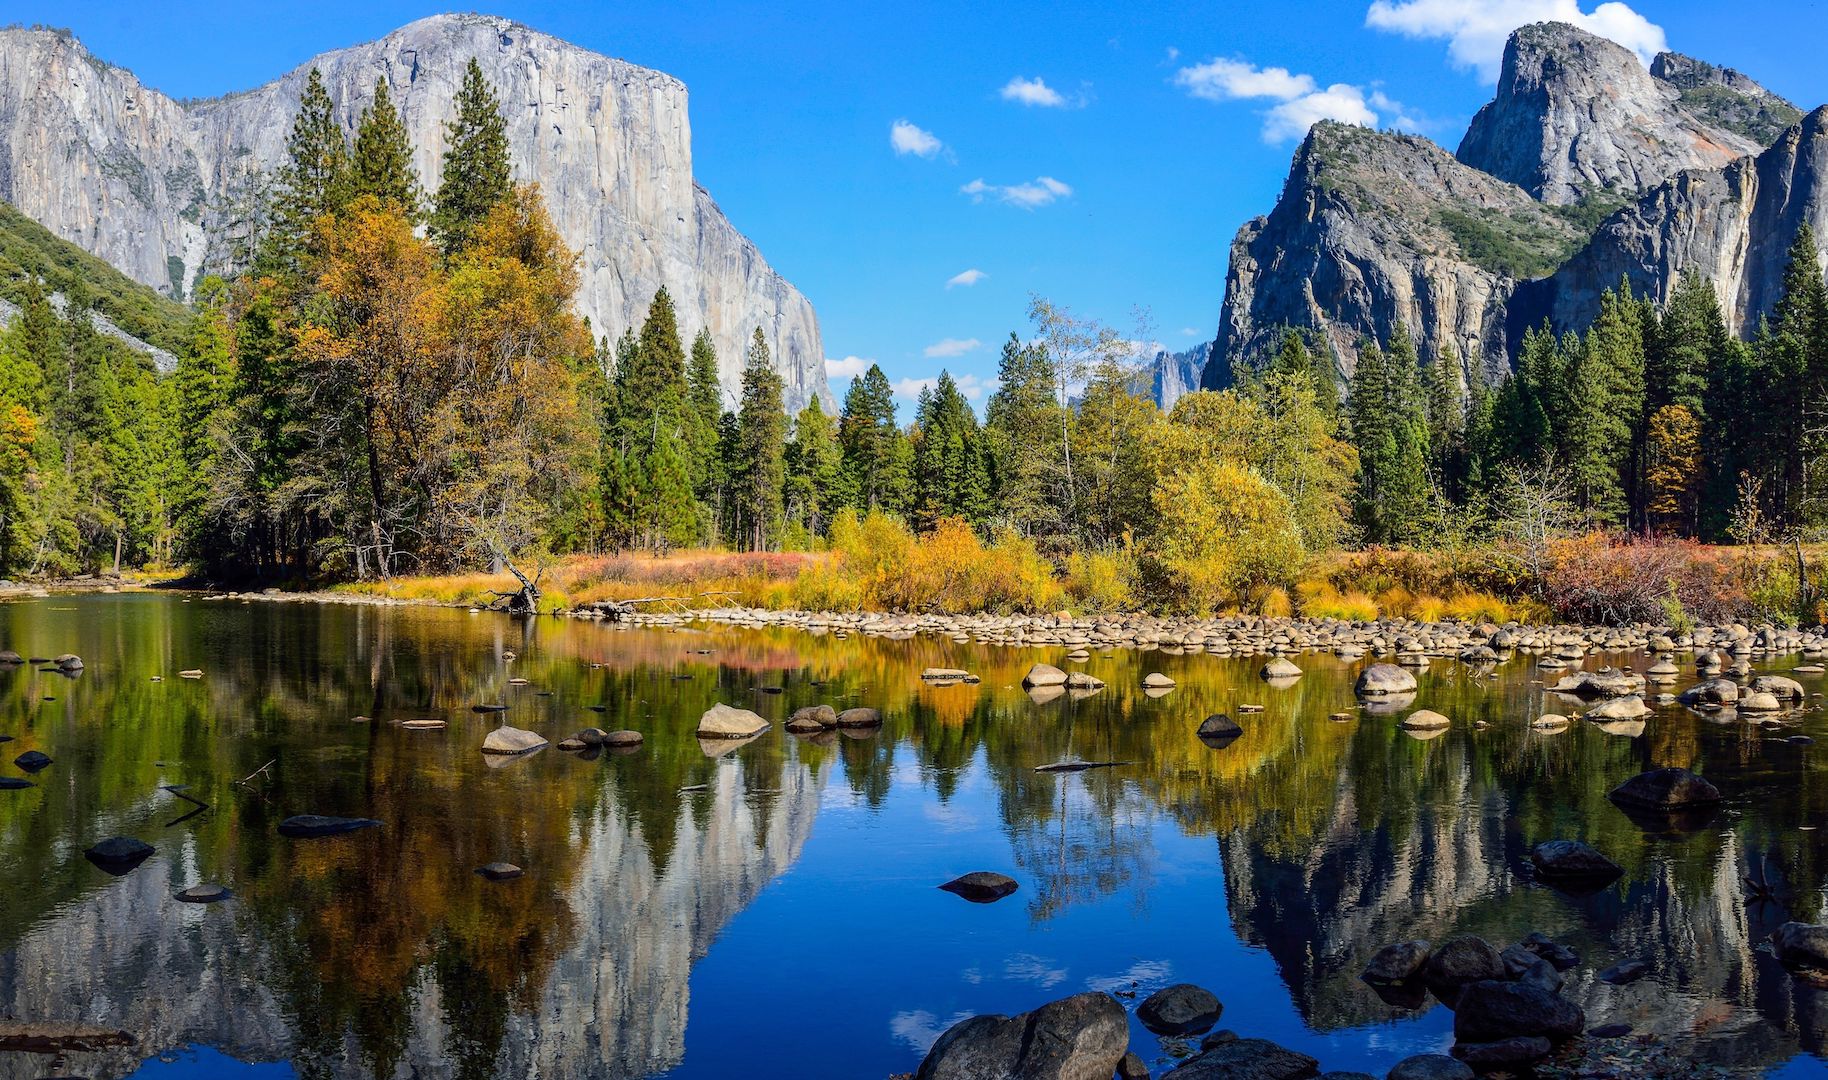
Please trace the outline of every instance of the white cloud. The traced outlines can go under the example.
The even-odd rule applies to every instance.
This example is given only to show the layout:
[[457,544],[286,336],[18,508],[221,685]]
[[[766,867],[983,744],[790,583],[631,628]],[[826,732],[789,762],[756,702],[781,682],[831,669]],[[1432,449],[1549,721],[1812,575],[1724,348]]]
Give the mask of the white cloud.
[[1397,126],[1413,129],[1420,125],[1402,113],[1402,106],[1376,89],[1368,95],[1364,88],[1341,82],[1321,88],[1313,76],[1279,67],[1260,68],[1244,60],[1217,58],[1178,70],[1173,81],[1193,97],[1216,102],[1236,100],[1264,100],[1276,102],[1263,113],[1262,139],[1269,144],[1302,137],[1315,122],[1328,119],[1370,127],[1380,124],[1379,108],[1397,114]]
[[1500,74],[1504,46],[1511,32],[1522,25],[1545,21],[1565,22],[1616,42],[1635,52],[1646,64],[1667,47],[1664,31],[1625,3],[1609,0],[1585,13],[1577,0],[1373,0],[1366,15],[1366,26],[1415,38],[1447,40],[1450,60],[1459,68],[1476,70],[1484,82],[1495,82]]
[[987,277],[987,273],[975,268],[971,268],[951,277],[946,283],[945,288],[949,290],[955,287],[971,287]]
[[965,339],[947,338],[924,348],[923,353],[927,358],[946,358],[959,356],[979,348],[983,344],[976,338]]
[[1075,103],[1047,84],[1039,77],[1030,80],[1017,75],[1001,88],[1000,95],[1003,100],[1019,102],[1024,105],[1034,107],[1063,108]]
[[1270,98],[1287,101],[1316,90],[1315,80],[1307,74],[1295,74],[1282,67],[1258,68],[1243,60],[1216,58],[1203,63],[1180,69],[1175,76],[1174,83],[1195,97],[1211,101],[1222,101],[1238,99]]
[[[960,392],[967,400],[977,402],[988,392],[993,392],[999,384],[997,379],[986,380],[974,374],[967,373],[954,376],[953,380]],[[914,378],[909,377],[898,380],[892,384],[894,393],[898,396],[911,400],[917,399],[922,391],[937,388],[938,377]]]
[[1358,87],[1341,83],[1283,102],[1271,108],[1265,115],[1262,136],[1267,143],[1302,138],[1312,125],[1322,120],[1331,119],[1367,127],[1376,127],[1379,116],[1367,106],[1363,92]]
[[897,155],[912,155],[931,159],[946,149],[943,142],[930,132],[923,129],[905,119],[898,119],[891,125],[890,138],[891,145]]
[[1058,199],[1068,197],[1073,193],[1073,189],[1067,184],[1049,176],[1042,176],[1033,181],[1012,185],[992,185],[979,178],[961,187],[961,192],[971,196],[974,202],[980,202],[986,197],[993,197],[1005,203],[1024,209],[1032,209],[1050,204]]
[[824,362],[825,371],[828,378],[852,378],[862,375],[875,361],[871,359],[850,355],[840,359],[826,358]]
[[[1180,332],[1184,336],[1191,337],[1199,335],[1202,332],[1192,327],[1183,327]],[[829,360],[828,362],[828,371],[829,369]]]

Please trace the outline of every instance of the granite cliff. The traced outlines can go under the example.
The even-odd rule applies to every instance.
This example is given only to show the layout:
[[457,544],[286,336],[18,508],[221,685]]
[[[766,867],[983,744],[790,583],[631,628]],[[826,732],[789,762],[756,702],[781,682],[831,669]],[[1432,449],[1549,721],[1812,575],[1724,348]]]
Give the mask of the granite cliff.
[[614,335],[639,322],[654,292],[664,284],[676,297],[686,338],[707,326],[717,346],[724,383],[734,394],[751,330],[762,327],[794,409],[816,392],[828,399],[818,325],[810,303],[773,269],[694,180],[686,87],[671,76],[591,52],[508,20],[480,15],[438,15],[414,22],[376,41],[326,53],[259,88],[206,101],[176,101],[92,55],[69,34],[39,29],[0,30],[0,198],[141,282],[182,299],[203,273],[236,268],[264,179],[278,162],[310,68],[319,68],[345,126],[351,133],[379,78],[387,80],[413,140],[421,182],[435,185],[454,93],[466,63],[474,57],[500,93],[517,177],[540,183],[560,233],[582,256],[579,307],[599,333]]

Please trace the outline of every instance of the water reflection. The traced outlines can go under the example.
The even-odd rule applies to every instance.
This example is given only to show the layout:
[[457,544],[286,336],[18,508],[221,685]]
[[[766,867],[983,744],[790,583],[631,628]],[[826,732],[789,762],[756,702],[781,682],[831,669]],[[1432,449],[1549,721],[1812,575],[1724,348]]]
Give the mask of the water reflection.
[[[1357,709],[1350,694],[1355,663],[1304,658],[1306,676],[1269,685],[1252,661],[1162,652],[1097,654],[1083,666],[1054,653],[788,631],[621,629],[462,612],[114,596],[0,606],[0,648],[79,653],[89,668],[74,680],[25,668],[0,673],[7,759],[40,748],[57,760],[25,791],[0,791],[0,1016],[106,1023],[133,1032],[138,1046],[70,1057],[83,1075],[125,1076],[147,1057],[193,1043],[246,1061],[286,1061],[302,1076],[710,1076],[753,1054],[799,1047],[794,1025],[766,1024],[741,1013],[846,1000],[825,1022],[833,1072],[863,1076],[907,1069],[966,1004],[1020,1010],[1085,985],[1120,990],[1205,975],[1257,1032],[1307,1047],[1331,1067],[1383,1068],[1404,1053],[1440,1044],[1438,1006],[1386,1003],[1356,974],[1379,945],[1474,932],[1504,943],[1538,929],[1581,950],[1568,987],[1595,1019],[1695,1040],[1697,1055],[1746,1068],[1820,1051],[1828,1034],[1828,996],[1794,980],[1757,947],[1779,922],[1820,918],[1828,795],[1807,749],[1737,721],[1659,709],[1640,733],[1579,721],[1555,734],[1529,723],[1567,705],[1521,659],[1490,671],[1437,660],[1414,700],[1454,725],[1427,742],[1403,735],[1393,718]],[[1727,806],[1687,830],[1632,821],[1604,793],[1649,765],[1685,765],[1717,782]],[[744,744],[701,746],[697,715],[718,700],[781,720],[797,707],[868,705],[883,710],[883,730],[785,736],[778,727]],[[551,750],[492,769],[477,749],[507,704],[507,721],[555,741],[584,726],[648,734],[634,754],[589,760]],[[1528,849],[1546,838],[1586,838],[1626,867],[1621,880],[1576,898],[1534,882]],[[1039,702],[1020,688],[1022,672],[1037,658],[1071,667],[1084,666],[1109,687]],[[931,886],[970,868],[1013,874],[1016,896],[989,907],[959,903]],[[295,812],[380,819],[382,828],[331,840],[287,841],[276,823]],[[135,835],[159,847],[138,870],[114,880],[80,853],[97,839]],[[212,908],[175,903],[188,884],[220,880],[237,899]],[[1622,958],[1647,960],[1655,974],[1623,988],[1592,974]],[[1223,711],[1244,733],[1223,745],[1195,734],[1200,719]],[[923,685],[922,667],[966,666],[980,685]],[[1064,758],[1125,762],[1122,768],[1039,774],[1034,766]],[[0,1053],[0,1077],[41,1075],[47,1062]],[[491,884],[473,872],[486,862],[513,862],[523,879]],[[1262,977],[1222,950],[1241,945],[1270,961]],[[1150,671],[1177,681],[1169,693],[1144,694]],[[174,783],[211,808],[193,809],[160,789]],[[446,730],[406,730],[394,722],[446,719]],[[861,935],[834,949],[834,917]]]

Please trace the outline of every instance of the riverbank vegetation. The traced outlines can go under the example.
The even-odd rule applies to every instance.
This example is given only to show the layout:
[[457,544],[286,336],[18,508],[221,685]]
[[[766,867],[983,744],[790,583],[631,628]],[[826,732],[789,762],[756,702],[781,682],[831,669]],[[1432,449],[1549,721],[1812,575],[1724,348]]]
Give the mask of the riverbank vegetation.
[[36,232],[12,278],[23,312],[0,337],[0,572],[37,578],[121,566],[187,566],[204,580],[325,584],[474,603],[511,589],[500,570],[540,573],[547,605],[611,598],[849,609],[1160,612],[1643,619],[1671,616],[1820,622],[1821,569],[1803,543],[1828,523],[1828,295],[1807,230],[1797,237],[1782,300],[1748,342],[1731,336],[1707,284],[1685,279],[1661,306],[1619,284],[1584,334],[1528,333],[1511,378],[1490,386],[1450,350],[1424,358],[1401,326],[1343,364],[1330,345],[1292,329],[1261,365],[1238,370],[1229,390],[1193,392],[1161,410],[1138,379],[1149,334],[1125,335],[1038,298],[1002,347],[995,387],[979,411],[947,372],[922,390],[905,425],[886,374],[871,365],[835,404],[814,397],[791,413],[760,329],[744,354],[740,395],[727,393],[709,334],[682,327],[672,297],[659,290],[640,324],[603,336],[574,314],[578,260],[559,240],[537,188],[512,182],[499,102],[473,64],[459,96],[435,190],[422,190],[401,120],[381,81],[348,140],[322,80],[310,79],[269,199],[254,218],[244,273],[201,282],[170,375],[96,328],[77,262],[48,257]]

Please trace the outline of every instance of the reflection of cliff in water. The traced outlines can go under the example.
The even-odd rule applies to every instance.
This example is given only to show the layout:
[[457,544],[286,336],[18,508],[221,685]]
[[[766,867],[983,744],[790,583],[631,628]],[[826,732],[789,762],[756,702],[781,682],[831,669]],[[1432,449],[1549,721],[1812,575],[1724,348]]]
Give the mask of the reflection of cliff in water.
[[[1744,875],[1759,860],[1725,824],[1681,838],[1652,838],[1608,820],[1609,850],[1640,848],[1619,885],[1584,899],[1568,896],[1533,883],[1527,869],[1529,848],[1544,835],[1531,826],[1538,796],[1491,778],[1492,762],[1447,745],[1448,768],[1400,821],[1361,805],[1349,757],[1341,763],[1331,819],[1308,852],[1277,856],[1287,845],[1265,844],[1256,824],[1241,824],[1218,836],[1231,920],[1242,941],[1269,951],[1305,1022],[1324,1032],[1411,1014],[1381,1001],[1357,976],[1377,948],[1394,941],[1475,933],[1502,946],[1539,930],[1578,949],[1584,962],[1568,974],[1565,993],[1585,1006],[1590,1024],[1628,1023],[1638,1032],[1692,1039],[1695,1058],[1753,1073],[1801,1052],[1828,1049],[1828,993],[1795,979],[1758,946],[1779,923],[1802,914],[1749,898]],[[1646,960],[1656,975],[1622,987],[1598,982],[1597,972],[1630,957]]]
[[[603,797],[574,827],[578,864],[561,894],[540,900],[569,932],[531,1002],[506,1001],[498,1052],[488,1062],[468,1062],[473,1075],[639,1077],[674,1067],[683,1059],[690,971],[725,925],[798,858],[812,826],[828,767],[788,762],[767,796],[746,789],[742,768],[719,767],[706,793],[682,795],[671,852],[658,872],[640,831],[617,798]],[[287,929],[268,926],[240,899],[211,909],[178,904],[170,893],[195,878],[190,850],[174,845],[134,872],[87,894],[51,915],[0,957],[0,1013],[23,1019],[75,1019],[121,1027],[141,1040],[133,1050],[71,1057],[73,1072],[101,1077],[124,1075],[150,1056],[188,1044],[207,1044],[249,1061],[297,1057],[300,1031],[316,1018],[299,1016],[279,988],[318,978],[315,955],[292,956],[256,943],[293,937]],[[404,993],[408,1015],[398,1018],[399,1054],[377,1054],[359,1023],[312,1043],[310,1058],[296,1062],[304,1075],[364,1077],[392,1057],[392,1076],[450,1075],[476,1020],[471,1001],[455,1009],[429,960],[418,965]],[[0,1054],[0,1078],[43,1076],[49,1058]],[[526,881],[491,888],[538,887],[532,874]]]

